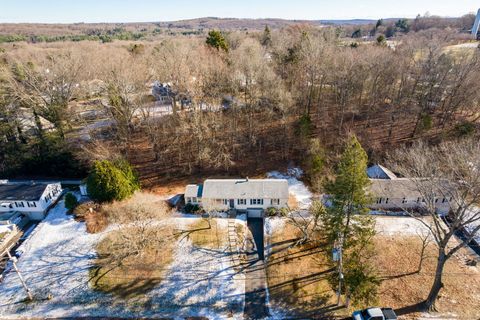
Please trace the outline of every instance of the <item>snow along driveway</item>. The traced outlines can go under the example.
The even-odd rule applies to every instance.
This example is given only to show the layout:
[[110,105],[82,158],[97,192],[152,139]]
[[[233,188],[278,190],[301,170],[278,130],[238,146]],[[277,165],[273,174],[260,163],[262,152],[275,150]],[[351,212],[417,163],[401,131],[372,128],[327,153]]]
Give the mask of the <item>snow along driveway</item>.
[[[76,222],[72,216],[66,215],[63,199],[53,208],[45,219],[19,248],[23,253],[19,259],[18,265],[26,281],[37,300],[32,303],[21,302],[27,297],[14,270],[4,275],[4,280],[0,285],[0,318],[63,317],[163,317],[184,318],[190,316],[205,316],[211,319],[224,319],[230,316],[239,317],[243,314],[245,281],[241,274],[235,274],[227,247],[214,250],[194,247],[189,240],[177,244],[173,263],[169,267],[165,279],[151,291],[145,294],[141,301],[124,300],[104,293],[92,290],[88,285],[89,271],[95,258],[95,246],[104,234],[87,234],[84,223]],[[195,222],[197,218],[173,218],[168,222],[180,226]],[[219,219],[219,226],[227,228],[228,219]],[[51,300],[47,299],[51,293]]]

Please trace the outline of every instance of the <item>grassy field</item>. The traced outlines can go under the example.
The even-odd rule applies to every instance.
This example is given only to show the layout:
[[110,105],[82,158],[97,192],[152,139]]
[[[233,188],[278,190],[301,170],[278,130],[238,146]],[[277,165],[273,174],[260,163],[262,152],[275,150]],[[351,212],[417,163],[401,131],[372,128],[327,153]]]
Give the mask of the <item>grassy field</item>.
[[[327,266],[326,256],[321,243],[313,242],[299,246],[292,247],[299,234],[295,227],[287,223],[273,230],[270,239],[271,249],[267,266],[267,273],[272,309],[279,309],[287,316],[304,316],[334,313],[339,316],[345,316],[353,312],[353,306],[348,309],[336,307],[336,296],[328,280],[332,270]],[[423,264],[419,272],[419,266],[422,244],[421,239],[417,236],[399,234],[397,235],[377,235],[374,240],[376,255],[373,260],[374,267],[381,281],[376,305],[395,308],[405,319],[417,319],[420,315],[417,305],[427,297],[434,276],[436,260],[436,246],[431,243],[426,247]],[[446,264],[444,276],[444,285],[437,304],[441,316],[462,319],[480,319],[480,294],[480,267],[466,264],[473,258],[468,249],[463,249]]]
[[152,289],[161,282],[169,266],[173,259],[173,254],[174,244],[170,242],[165,242],[161,248],[149,247],[145,248],[142,252],[127,257],[119,261],[111,258],[112,246],[112,241],[117,244],[119,240],[114,237],[122,237],[121,233],[113,231],[102,240],[96,247],[98,257],[96,261],[96,266],[91,268],[89,273],[90,277],[90,285],[96,290],[107,293],[110,293],[122,298],[131,298],[140,297]]
[[227,229],[223,227],[219,226],[219,222],[215,219],[212,219],[210,222],[206,219],[197,219],[198,221],[192,224],[189,228],[193,232],[187,237],[192,241],[193,245],[202,248],[217,249],[225,247],[227,240]]
[[325,254],[318,242],[313,242],[303,245],[292,247],[295,241],[300,235],[293,225],[286,224],[282,229],[274,230],[270,239],[271,249],[267,265],[267,274],[271,307],[278,310],[286,316],[308,316],[314,314],[328,313],[336,309],[336,296],[328,281],[331,271],[326,262]]
[[[376,268],[382,280],[379,292],[379,305],[388,306],[408,312],[414,309],[415,305],[426,298],[433,280],[437,253],[434,245],[430,244],[426,251],[426,256],[421,271],[417,273],[420,256],[421,240],[415,236],[376,236],[375,245],[377,252],[377,256],[375,260]],[[461,319],[478,319],[480,315],[480,271],[479,267],[470,266],[466,264],[471,257],[468,251],[464,248],[446,264],[444,275],[444,287],[441,292],[437,305],[440,313],[457,317]],[[409,315],[412,319],[418,316],[414,313]]]

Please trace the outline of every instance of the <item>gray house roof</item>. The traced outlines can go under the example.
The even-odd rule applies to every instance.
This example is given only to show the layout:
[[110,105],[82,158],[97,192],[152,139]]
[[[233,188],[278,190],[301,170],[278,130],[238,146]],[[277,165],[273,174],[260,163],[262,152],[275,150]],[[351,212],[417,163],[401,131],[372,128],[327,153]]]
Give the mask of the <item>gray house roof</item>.
[[414,198],[421,197],[421,194],[417,191],[417,187],[414,181],[410,179],[404,178],[398,178],[393,180],[385,179],[370,179],[371,183],[370,190],[373,196],[377,197],[390,198]]
[[259,198],[288,199],[289,195],[288,188],[288,182],[284,179],[206,179],[203,185],[203,191],[202,198],[219,199],[252,199]]
[[202,191],[203,187],[204,186],[200,185],[191,184],[186,186],[185,195],[183,196],[188,197],[202,197]]
[[26,184],[18,184],[8,183],[6,184],[0,184],[0,201],[6,201],[4,200],[13,201],[17,200],[20,201],[35,201],[39,200],[46,188],[48,184],[44,183]]
[[393,172],[386,168],[378,164],[367,168],[367,174],[369,178],[374,179],[397,179],[397,177]]

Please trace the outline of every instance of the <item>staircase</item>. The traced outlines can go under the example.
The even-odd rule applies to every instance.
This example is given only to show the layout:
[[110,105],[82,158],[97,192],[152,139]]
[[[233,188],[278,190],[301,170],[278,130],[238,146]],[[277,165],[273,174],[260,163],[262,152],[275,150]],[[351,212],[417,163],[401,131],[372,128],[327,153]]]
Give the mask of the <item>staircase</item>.
[[[240,272],[241,270],[242,260],[240,251],[239,240],[239,235],[237,234],[236,227],[235,219],[228,218],[228,238],[229,250],[232,263],[235,272]],[[230,216],[230,211],[229,213],[229,218]]]

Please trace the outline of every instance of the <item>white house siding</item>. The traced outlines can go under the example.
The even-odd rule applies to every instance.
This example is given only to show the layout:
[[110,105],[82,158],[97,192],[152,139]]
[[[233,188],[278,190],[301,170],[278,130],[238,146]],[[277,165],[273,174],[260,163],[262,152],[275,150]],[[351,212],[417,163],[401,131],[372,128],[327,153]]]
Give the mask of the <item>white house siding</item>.
[[[245,204],[239,204],[239,199],[234,199],[234,209],[238,210],[259,209],[266,209],[271,207],[280,208],[288,207],[287,206],[288,199],[277,199],[279,204],[272,204],[272,199],[263,199],[263,204],[256,204],[258,203],[253,204],[249,201],[252,199],[244,199],[246,200]],[[226,210],[230,209],[230,199],[226,199],[226,205],[224,199],[220,199],[220,203],[215,199],[208,199],[202,198],[201,201],[202,206],[207,210]],[[199,204],[198,202],[195,204]]]
[[[49,206],[55,202],[61,194],[62,190],[60,183],[53,183],[47,185],[44,191],[39,199],[35,201],[17,200],[10,199],[8,200],[0,200],[0,212],[8,212],[15,211],[25,213],[30,219],[35,220],[41,220],[44,218],[46,210],[50,207]],[[10,204],[10,206],[6,206],[6,204]]]
[[[413,210],[422,208],[423,204],[418,198],[387,198],[384,197],[380,198],[376,198],[375,202],[369,206],[371,209],[378,210],[393,210],[397,209],[406,210]],[[450,208],[450,205],[447,199],[439,198],[435,206],[438,214],[447,214]]]

